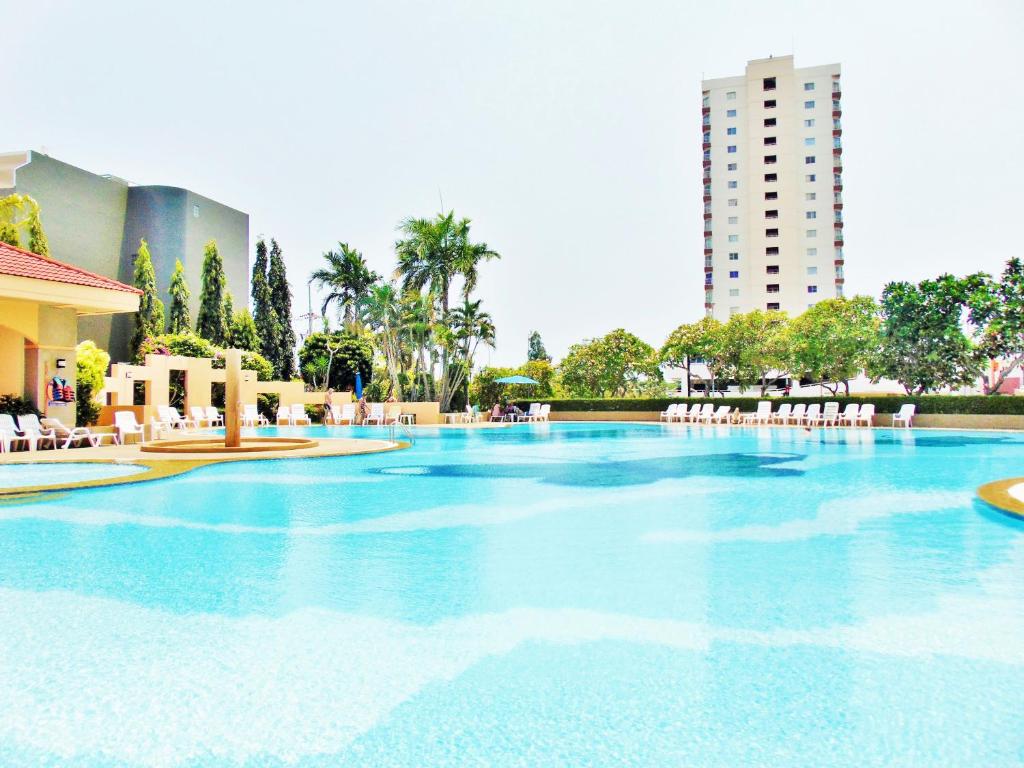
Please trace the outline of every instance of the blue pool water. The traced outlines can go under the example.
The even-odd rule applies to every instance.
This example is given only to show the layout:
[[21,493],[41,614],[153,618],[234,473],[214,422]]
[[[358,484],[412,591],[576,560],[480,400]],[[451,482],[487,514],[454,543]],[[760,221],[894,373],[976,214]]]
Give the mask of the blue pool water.
[[[1024,759],[1024,523],[988,509],[973,490],[991,479],[1024,475],[1024,436],[997,433],[817,431],[672,426],[553,424],[492,430],[420,432],[412,449],[357,457],[222,464],[168,480],[62,494],[38,503],[0,506],[0,765],[126,766],[1020,766]],[[331,429],[333,435],[384,435],[384,431]],[[325,435],[317,428],[279,432]]]

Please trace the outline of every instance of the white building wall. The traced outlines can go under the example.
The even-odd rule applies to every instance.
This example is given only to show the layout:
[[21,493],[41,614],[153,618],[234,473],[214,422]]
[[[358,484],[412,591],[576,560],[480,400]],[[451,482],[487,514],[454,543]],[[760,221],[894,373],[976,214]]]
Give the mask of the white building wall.
[[795,317],[820,300],[842,294],[842,251],[836,248],[836,215],[841,216],[841,169],[837,183],[835,168],[841,166],[841,150],[834,145],[841,139],[841,122],[833,116],[840,73],[839,64],[795,69],[792,56],[749,61],[744,76],[703,80],[703,131],[705,240],[704,251],[706,312],[724,321],[733,313],[777,307]]

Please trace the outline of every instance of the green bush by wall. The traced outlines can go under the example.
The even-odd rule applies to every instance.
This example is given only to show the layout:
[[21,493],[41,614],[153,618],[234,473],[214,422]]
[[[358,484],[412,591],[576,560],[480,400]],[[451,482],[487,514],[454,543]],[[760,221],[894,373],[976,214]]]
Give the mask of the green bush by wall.
[[566,411],[662,412],[671,403],[728,405],[743,412],[754,412],[760,399],[771,399],[774,411],[782,404],[839,402],[841,410],[849,403],[874,403],[878,414],[895,414],[904,403],[915,403],[918,414],[957,414],[1024,415],[1024,396],[945,395],[904,396],[881,395],[877,396],[793,397],[761,398],[754,397],[674,398],[578,399],[542,399],[517,403],[522,408],[527,409],[530,402],[550,403],[552,412]]

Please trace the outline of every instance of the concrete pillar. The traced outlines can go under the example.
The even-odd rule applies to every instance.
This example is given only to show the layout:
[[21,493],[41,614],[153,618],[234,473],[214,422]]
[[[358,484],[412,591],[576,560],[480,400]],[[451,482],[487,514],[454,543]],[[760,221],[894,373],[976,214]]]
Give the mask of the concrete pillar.
[[228,349],[224,351],[226,373],[225,386],[225,443],[227,448],[236,448],[240,446],[241,440],[241,414],[243,409],[241,388],[242,382],[242,351],[237,349]]

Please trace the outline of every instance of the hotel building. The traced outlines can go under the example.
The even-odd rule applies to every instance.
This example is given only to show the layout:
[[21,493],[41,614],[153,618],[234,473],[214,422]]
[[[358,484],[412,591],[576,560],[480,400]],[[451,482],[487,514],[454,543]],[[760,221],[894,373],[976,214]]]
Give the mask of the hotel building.
[[843,295],[843,239],[841,89],[839,64],[795,69],[792,55],[750,61],[743,76],[704,80],[702,117],[705,314],[725,321],[732,314],[754,310],[782,310],[795,317],[820,300]]

